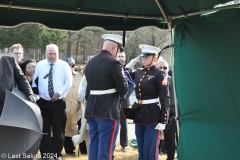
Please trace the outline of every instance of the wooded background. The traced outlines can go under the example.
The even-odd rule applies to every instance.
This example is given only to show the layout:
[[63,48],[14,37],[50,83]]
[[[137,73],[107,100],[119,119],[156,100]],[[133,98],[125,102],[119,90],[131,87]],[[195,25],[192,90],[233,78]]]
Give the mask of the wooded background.
[[[24,48],[24,59],[31,58],[35,59],[37,61],[45,59],[45,51],[46,45],[53,43],[58,45],[60,50],[59,57],[65,61],[66,57],[71,57],[71,56],[75,59],[77,64],[85,64],[90,58],[98,53],[101,49],[103,43],[103,39],[101,39],[101,35],[106,34],[115,34],[122,35],[122,31],[107,31],[101,28],[95,27],[88,27],[78,31],[53,30],[46,27],[40,24],[32,23],[28,23],[13,27],[0,27],[0,53],[9,53],[9,49],[13,44],[18,43],[22,44]],[[141,44],[146,44],[158,47],[161,49],[165,46],[170,44],[170,34],[168,30],[164,30],[151,26],[149,27],[145,27],[132,31],[127,31],[126,34],[127,41],[125,47],[125,51],[127,59],[127,62],[141,53],[139,46]],[[163,58],[165,59],[170,63],[170,59],[171,55],[170,48],[162,53]]]

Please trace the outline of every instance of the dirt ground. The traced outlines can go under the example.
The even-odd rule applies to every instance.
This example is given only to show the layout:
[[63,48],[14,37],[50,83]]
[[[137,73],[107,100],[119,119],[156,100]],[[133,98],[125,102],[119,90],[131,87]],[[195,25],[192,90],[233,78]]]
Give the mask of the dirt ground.
[[[115,157],[114,160],[137,160],[138,156],[138,152],[137,149],[134,148],[130,146],[127,147],[127,151],[126,152],[122,152],[121,149],[121,147],[119,143],[119,140],[117,140],[116,147],[114,154]],[[66,155],[64,151],[62,152],[63,156],[62,159],[65,160],[86,160],[88,159],[87,155],[72,156]],[[165,155],[161,155],[160,158],[160,160],[166,160],[167,158],[167,156]],[[76,151],[77,153],[77,148]],[[35,160],[37,160],[36,158]]]

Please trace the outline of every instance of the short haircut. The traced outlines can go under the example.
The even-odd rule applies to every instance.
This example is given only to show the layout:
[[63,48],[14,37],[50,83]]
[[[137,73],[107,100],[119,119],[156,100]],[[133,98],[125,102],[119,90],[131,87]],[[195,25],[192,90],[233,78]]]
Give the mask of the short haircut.
[[165,63],[168,68],[169,66],[168,62],[164,60],[161,60],[157,62],[158,64],[163,63]]
[[13,44],[10,48],[10,52],[12,53],[14,49],[22,49],[23,51],[23,49],[22,45],[18,43],[19,44]]
[[46,46],[46,54],[47,52],[50,48],[54,48],[56,51],[57,55],[59,55],[59,49],[57,45],[55,44],[50,44]]
[[123,50],[118,50],[117,54],[120,53],[124,53],[126,55],[125,51]]

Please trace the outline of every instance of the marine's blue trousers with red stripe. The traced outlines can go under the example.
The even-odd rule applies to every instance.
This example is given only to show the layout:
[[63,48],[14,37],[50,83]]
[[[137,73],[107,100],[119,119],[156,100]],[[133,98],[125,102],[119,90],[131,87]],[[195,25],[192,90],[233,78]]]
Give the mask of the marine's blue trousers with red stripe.
[[155,130],[156,125],[143,125],[135,124],[135,132],[137,140],[139,156],[138,155],[138,160],[157,160],[159,159],[158,148],[160,140],[160,132],[159,130]]
[[119,121],[117,121],[106,119],[98,118],[94,117],[89,117],[87,120],[88,125],[89,123],[89,130],[90,142],[89,149],[88,160],[112,160],[112,157],[116,140],[119,128]]

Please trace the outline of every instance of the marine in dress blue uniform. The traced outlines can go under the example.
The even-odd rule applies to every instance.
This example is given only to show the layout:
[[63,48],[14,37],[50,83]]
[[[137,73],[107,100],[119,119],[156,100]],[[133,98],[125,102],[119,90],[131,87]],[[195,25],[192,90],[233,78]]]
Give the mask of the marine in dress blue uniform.
[[122,36],[114,35],[110,34],[106,34],[101,37],[105,40],[103,46],[103,47],[99,54],[98,54],[89,61],[86,67],[85,74],[88,85],[87,90],[89,90],[89,94],[86,95],[87,103],[85,112],[85,116],[89,125],[89,130],[90,142],[88,158],[90,160],[111,160],[119,127],[120,113],[120,97],[124,97],[128,90],[128,83],[124,75],[122,65],[119,61],[115,59],[116,54],[122,42]]
[[158,152],[158,148],[160,137],[160,130],[164,130],[165,126],[167,123],[167,111],[169,107],[169,93],[165,77],[165,73],[156,67],[155,65],[157,61],[157,54],[159,53],[160,49],[153,46],[145,45],[138,46],[142,49],[142,58],[148,58],[149,64],[144,64],[144,68],[140,68],[135,71],[132,76],[136,85],[135,89],[137,101],[131,108],[123,108],[124,113],[126,118],[133,119],[135,124],[135,132],[137,140],[139,156],[138,159],[141,160],[159,160]]

